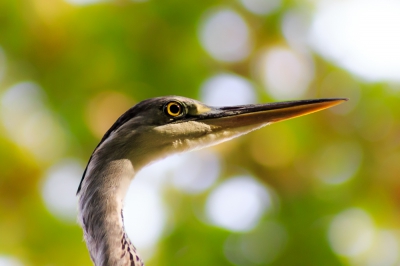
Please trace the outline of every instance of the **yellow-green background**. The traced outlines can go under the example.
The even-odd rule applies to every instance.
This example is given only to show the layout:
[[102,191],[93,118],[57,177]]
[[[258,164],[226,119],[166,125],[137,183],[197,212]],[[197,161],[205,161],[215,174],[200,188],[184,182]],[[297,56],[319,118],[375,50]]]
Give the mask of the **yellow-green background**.
[[[179,95],[199,99],[201,84],[208,78],[220,72],[234,73],[254,81],[258,102],[276,101],[252,75],[253,60],[259,50],[276,44],[287,45],[281,31],[280,22],[286,11],[296,8],[313,10],[313,5],[308,1],[286,1],[273,13],[263,16],[251,15],[238,1],[230,0],[222,1],[200,0],[185,1],[171,0],[153,0],[137,3],[125,0],[81,6],[69,4],[60,0],[1,0],[0,5],[0,46],[5,55],[6,69],[0,84],[0,95],[13,85],[23,81],[36,82],[45,92],[45,103],[59,121],[69,140],[62,156],[79,158],[86,162],[100,138],[90,128],[88,114],[102,93],[116,92],[127,97],[129,104],[160,95]],[[221,154],[224,167],[222,179],[232,175],[241,174],[244,169],[275,190],[280,199],[279,211],[263,217],[258,225],[272,221],[281,224],[289,236],[283,251],[270,265],[356,265],[348,258],[333,251],[328,239],[329,226],[336,215],[348,209],[359,208],[369,214],[376,227],[396,233],[400,226],[400,106],[400,93],[387,83],[366,83],[313,53],[315,76],[303,98],[358,96],[356,105],[349,113],[327,111],[268,127],[215,149]],[[26,265],[91,265],[79,225],[56,218],[46,208],[41,193],[40,185],[47,169],[57,162],[50,160],[38,161],[31,152],[12,141],[0,123],[0,256],[13,256]],[[155,254],[146,265],[235,265],[223,254],[227,238],[251,233],[235,233],[199,221],[194,214],[193,205],[203,204],[209,190],[199,195],[183,195],[187,203],[174,212],[176,227],[160,240]],[[205,12],[211,7],[230,7],[246,18],[255,40],[252,54],[242,62],[224,63],[214,59],[202,48],[198,38],[199,23]],[[361,154],[358,168],[347,182],[335,185],[328,184],[316,176],[319,171],[339,171],[347,152],[353,152],[355,145]],[[290,161],[274,163],[275,159],[290,153]],[[240,265],[262,265],[244,259]],[[339,151],[330,156],[333,147],[338,147]],[[335,79],[326,81],[333,74]],[[264,164],[259,158],[264,155]]]

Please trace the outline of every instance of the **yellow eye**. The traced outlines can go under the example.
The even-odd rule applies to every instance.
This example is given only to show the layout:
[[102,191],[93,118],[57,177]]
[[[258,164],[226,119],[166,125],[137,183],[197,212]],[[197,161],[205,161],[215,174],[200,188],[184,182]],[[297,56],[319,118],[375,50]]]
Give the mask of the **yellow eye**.
[[171,102],[167,104],[165,108],[165,113],[170,116],[175,117],[176,117],[182,114],[183,112],[183,107],[180,103],[176,102]]

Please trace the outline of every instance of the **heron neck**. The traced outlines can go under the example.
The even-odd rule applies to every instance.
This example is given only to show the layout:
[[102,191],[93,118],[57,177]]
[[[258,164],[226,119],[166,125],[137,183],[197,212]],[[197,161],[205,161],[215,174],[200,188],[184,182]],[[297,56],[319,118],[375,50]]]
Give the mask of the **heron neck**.
[[[123,201],[130,183],[135,173],[131,161],[126,159],[110,160],[97,160],[98,154],[91,159],[79,198],[79,221],[84,230],[84,237],[92,260],[96,266],[140,266],[144,265],[127,235],[124,229],[122,208],[123,210]],[[102,161],[101,165],[98,161]]]

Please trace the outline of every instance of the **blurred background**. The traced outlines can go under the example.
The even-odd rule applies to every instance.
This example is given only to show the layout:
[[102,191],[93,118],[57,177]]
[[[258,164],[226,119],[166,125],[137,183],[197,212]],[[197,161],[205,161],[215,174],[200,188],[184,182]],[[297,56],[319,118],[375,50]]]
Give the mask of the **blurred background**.
[[194,1],[173,0],[1,0],[0,5],[0,266],[40,265],[92,265],[80,229],[76,221],[76,191],[86,163],[101,137],[119,115],[139,101],[160,95],[180,95],[197,99],[211,105],[218,106],[326,97],[349,97],[350,101],[325,111],[270,126],[230,142],[208,149],[172,157],[146,168],[136,176],[128,193],[125,210],[126,230],[149,266],[164,265],[362,265],[400,265],[400,2],[396,0],[209,0]]

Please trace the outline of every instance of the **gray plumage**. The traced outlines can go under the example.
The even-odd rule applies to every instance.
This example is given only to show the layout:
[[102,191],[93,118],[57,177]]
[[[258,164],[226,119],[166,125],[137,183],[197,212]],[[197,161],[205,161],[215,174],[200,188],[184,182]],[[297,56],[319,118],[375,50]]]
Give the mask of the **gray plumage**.
[[280,121],[318,111],[340,103],[346,99],[322,99],[266,104],[216,108],[208,106],[191,99],[175,96],[169,96],[146,100],[136,105],[123,114],[106,133],[94,151],[87,165],[77,192],[79,199],[78,209],[79,213],[78,220],[84,231],[84,237],[92,260],[96,266],[140,266],[144,265],[136,249],[130,241],[124,229],[123,214],[123,202],[129,185],[135,174],[147,164],[173,154],[202,148],[220,143],[242,135],[271,123]]

